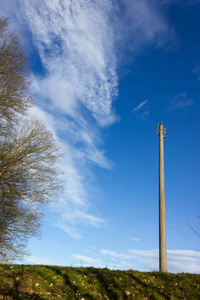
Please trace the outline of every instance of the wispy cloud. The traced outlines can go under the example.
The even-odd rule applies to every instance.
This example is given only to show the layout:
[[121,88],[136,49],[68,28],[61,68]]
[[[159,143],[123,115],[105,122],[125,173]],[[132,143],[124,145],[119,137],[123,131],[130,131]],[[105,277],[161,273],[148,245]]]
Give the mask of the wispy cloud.
[[145,99],[147,100],[145,100],[142,102],[131,111],[133,112],[137,112],[141,110],[145,104],[147,104],[149,100]]
[[[168,270],[169,272],[178,273],[183,272],[196,273],[200,273],[200,252],[189,250],[168,250],[167,253],[168,266]],[[151,271],[155,270],[158,270],[159,256],[159,251],[157,250],[130,250],[129,253],[131,253],[132,257],[137,259],[146,267],[144,268]]]
[[147,99],[145,100],[135,107],[132,111],[135,115],[136,114],[137,117],[144,120],[147,119],[148,116],[150,112],[149,100]]
[[173,98],[170,102],[169,109],[185,109],[193,105],[194,104],[194,100],[187,95],[187,93],[183,93],[185,92],[181,93],[173,97]]
[[25,256],[24,255],[23,260],[26,264],[35,265],[57,265],[53,262],[42,258],[40,258],[32,256]]
[[153,271],[158,270],[159,265],[157,264],[159,263],[158,258],[159,253],[158,250],[130,250],[129,252],[132,256],[132,258],[134,258],[140,261],[140,262],[144,267],[146,270],[150,270]]
[[[177,44],[176,36],[174,31],[171,27],[164,13],[165,6],[169,3],[167,3],[155,0],[150,1],[146,0],[136,1],[138,0],[123,0],[121,5],[122,7],[120,13],[123,14],[121,18],[122,19],[121,26],[122,34],[125,38],[123,39],[122,44],[123,50],[126,49],[131,50],[131,54],[135,53],[135,54],[148,44],[153,44],[157,47],[168,47],[173,44]],[[124,56],[123,59],[127,59]]]
[[75,258],[78,265],[88,266],[99,267],[97,268],[101,267],[105,267],[105,265],[103,265],[101,259],[97,258],[94,258],[81,255],[75,254],[74,253],[73,258]]
[[110,27],[112,6],[111,1],[105,1],[104,6],[98,2],[82,0],[78,2],[54,1],[38,1],[30,2],[21,0],[20,15],[24,17],[30,29],[41,60],[46,72],[45,78],[36,78],[38,82],[39,93],[46,99],[49,98],[53,107],[75,118],[79,117],[80,110],[83,104],[89,110],[97,122],[102,126],[108,125],[115,120],[114,114],[112,110],[112,104],[113,98],[117,93],[116,59],[114,54],[112,25]]
[[130,236],[129,240],[136,242],[139,242],[140,240],[140,239],[136,237],[132,238]]
[[200,66],[199,65],[195,67],[192,71],[192,73],[196,74],[197,75],[197,79],[200,80]]
[[[92,193],[89,178],[91,165],[112,169],[112,163],[107,157],[103,149],[102,128],[110,125],[116,121],[117,117],[114,110],[113,103],[118,94],[118,87],[117,64],[121,63],[121,58],[127,56],[126,48],[130,55],[138,52],[142,47],[153,43],[157,46],[166,45],[169,40],[173,39],[174,34],[162,12],[162,5],[155,1],[137,0],[124,0],[120,3],[110,0],[97,1],[89,0],[72,1],[56,0],[52,1],[46,0],[41,1],[15,0],[1,0],[0,5],[1,10],[10,17],[15,27],[21,30],[26,48],[36,59],[42,72],[33,74],[33,84],[36,96],[38,114],[54,134],[65,155],[62,161],[63,179],[65,186],[64,196],[51,206],[52,210],[59,214],[59,221],[54,222],[73,238],[82,238],[77,228],[81,225],[101,226],[104,222],[103,217],[94,215],[91,202]],[[147,99],[133,112],[139,114],[143,118],[148,117],[149,109],[143,110],[147,104]]]
[[109,169],[112,168],[112,164],[106,157],[102,147],[101,128],[110,125],[117,120],[112,104],[117,95],[118,78],[116,72],[116,58],[114,48],[113,17],[115,8],[110,0],[106,0],[102,3],[98,1],[88,1],[82,0],[77,2],[61,1],[33,1],[19,0],[15,17],[22,24],[21,28],[26,27],[27,31],[21,30],[34,46],[43,69],[41,75],[33,74],[33,85],[35,90],[38,108],[36,109],[42,119],[55,134],[64,154],[61,167],[63,172],[62,178],[65,184],[65,189],[61,199],[51,205],[50,209],[60,215],[59,221],[54,222],[73,238],[82,238],[77,230],[78,226],[86,224],[99,227],[104,221],[101,217],[93,216],[89,193],[90,185],[88,178],[90,164]]
[[[133,268],[139,270],[154,271],[159,269],[159,250],[130,250],[125,253],[119,253],[115,251],[108,250],[102,249],[99,254],[96,255],[96,258],[77,254],[73,255],[76,260],[76,264],[79,265],[102,267],[115,268],[122,269]],[[180,273],[184,272],[195,273],[200,273],[200,252],[189,250],[167,250],[167,261],[168,271],[174,273]]]
[[[120,269],[135,268],[133,269],[152,271],[158,270],[159,266],[159,250],[157,249],[155,250],[129,250],[127,254],[120,254],[115,251],[105,250],[101,250],[99,254],[95,257],[91,257],[79,254],[74,254],[72,258],[74,264],[78,266],[91,266],[99,268],[103,268],[107,267],[111,269],[115,269],[116,268]],[[196,251],[188,250],[167,250],[167,260],[168,272],[177,273],[187,272],[190,273],[200,273],[200,252]],[[27,264],[36,264],[55,265],[55,262],[50,261],[45,259],[39,258],[32,256],[25,256],[23,261]]]
[[127,259],[131,258],[131,256],[126,254],[120,254],[114,251],[106,250],[102,250],[104,249],[100,250],[100,254],[106,255],[117,258],[123,259]]
[[[73,127],[68,124],[64,118],[57,118],[51,114],[48,113],[38,107],[36,107],[28,113],[33,117],[38,118],[44,122],[49,130],[54,134],[58,144],[61,148],[61,152],[63,156],[61,160],[60,168],[62,172],[61,178],[64,183],[64,190],[60,199],[58,199],[49,206],[51,211],[57,213],[60,217],[55,216],[52,220],[56,226],[58,226],[73,238],[78,239],[83,238],[77,231],[76,227],[80,225],[84,225],[88,224],[92,226],[99,227],[104,221],[104,220],[95,216],[91,213],[89,213],[91,206],[88,195],[89,186],[87,186],[83,174],[86,177],[87,169],[84,165],[86,160],[88,163],[91,159],[88,154],[86,146],[85,149],[75,148],[72,143],[75,139],[79,140],[79,134],[75,133]],[[60,129],[61,128],[65,129],[68,136],[69,142],[58,138],[61,131],[64,134]],[[101,161],[97,163],[102,167],[109,168],[109,162],[102,154]],[[88,133],[88,136],[82,138],[86,139],[88,144],[94,143],[95,138],[90,137],[91,133]],[[84,174],[83,170],[79,170],[81,167],[86,170]],[[70,138],[70,134],[73,134],[74,139]],[[94,151],[93,155],[95,155],[95,148]]]
[[90,266],[98,268],[106,268],[104,267],[111,269],[126,269],[128,266],[130,269],[131,265],[129,263],[117,260],[113,261],[108,260],[110,259],[105,260],[105,257],[101,257],[101,259],[98,254],[97,257],[90,257],[82,255],[76,254],[74,254],[73,257],[73,264],[76,264],[74,265],[79,266],[90,267]]

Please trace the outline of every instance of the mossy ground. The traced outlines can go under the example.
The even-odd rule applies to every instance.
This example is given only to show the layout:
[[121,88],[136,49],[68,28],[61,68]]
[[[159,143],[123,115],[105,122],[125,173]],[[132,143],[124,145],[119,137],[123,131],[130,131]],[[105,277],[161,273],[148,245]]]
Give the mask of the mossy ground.
[[60,267],[54,266],[0,265],[0,299],[72,299],[78,299],[82,300],[91,299],[156,299],[200,299],[200,275],[194,274],[178,274],[155,272],[142,272],[130,270],[126,271],[105,269],[85,268]]

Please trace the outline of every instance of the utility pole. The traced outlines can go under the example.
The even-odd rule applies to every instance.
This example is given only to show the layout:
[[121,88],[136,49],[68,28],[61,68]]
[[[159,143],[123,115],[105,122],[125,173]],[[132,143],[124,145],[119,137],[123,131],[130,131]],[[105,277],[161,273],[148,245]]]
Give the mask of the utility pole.
[[166,272],[167,272],[167,258],[166,239],[166,231],[165,210],[165,199],[164,178],[164,160],[163,139],[163,131],[164,131],[162,122],[160,122],[160,124],[156,127],[158,128],[158,132],[154,132],[159,135],[159,271]]

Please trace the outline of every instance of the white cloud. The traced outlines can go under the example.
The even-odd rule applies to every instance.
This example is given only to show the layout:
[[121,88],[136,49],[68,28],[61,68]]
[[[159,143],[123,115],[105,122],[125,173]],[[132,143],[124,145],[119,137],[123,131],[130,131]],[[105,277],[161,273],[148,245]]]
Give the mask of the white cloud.
[[118,254],[117,252],[108,250],[102,250],[104,249],[100,250],[100,254],[107,255],[111,256],[112,257],[123,259],[130,259],[131,257],[130,255],[122,254]]
[[[200,252],[189,250],[167,250],[167,262],[168,270],[169,272],[178,273],[184,272],[195,273],[200,273]],[[129,253],[131,253],[132,257],[139,260],[141,264],[143,264],[145,268],[146,269],[151,271],[158,270],[159,258],[159,251],[157,250],[130,250]]]
[[200,273],[200,252],[189,250],[168,250],[167,252],[169,263],[168,268],[169,272],[171,270],[175,270],[175,272],[183,272],[196,273]]
[[132,241],[137,242],[141,241],[140,240],[140,239],[136,237],[132,238],[128,238]]
[[200,66],[199,65],[195,67],[192,71],[192,73],[197,74],[198,78],[197,76],[198,80],[200,80]]
[[76,254],[74,254],[73,257],[75,260],[75,262],[73,261],[74,264],[78,266],[91,267],[101,268],[116,269],[122,269],[127,268],[127,265],[130,269],[131,265],[125,262],[121,262],[123,263],[117,261],[111,262],[107,260],[107,261],[98,257],[90,257],[82,255]]
[[137,117],[138,118],[144,120],[146,120],[147,119],[150,112],[150,109],[149,100],[147,99],[145,100],[135,107],[132,111]]
[[158,270],[158,254],[159,256],[158,250],[129,250],[129,254],[130,252],[131,254],[134,259],[140,260],[138,261],[143,265],[145,269],[153,271]]
[[111,1],[104,1],[105,7],[97,2],[84,0],[76,2],[62,1],[36,1],[32,2],[26,1],[21,1],[21,15],[26,21],[32,33],[35,44],[37,48],[44,67],[48,75],[44,78],[38,78],[39,94],[49,98],[54,107],[61,111],[69,114],[74,117],[77,117],[77,111],[82,103],[91,113],[101,126],[107,125],[114,120],[114,115],[112,111],[112,104],[113,98],[117,93],[116,59],[114,54],[112,25],[110,27],[110,19],[112,7]]
[[[94,216],[92,209],[89,176],[90,164],[108,169],[112,169],[112,162],[108,159],[102,147],[101,128],[114,123],[117,119],[113,107],[113,103],[118,93],[117,56],[116,49],[124,50],[128,44],[132,41],[128,51],[137,51],[149,43],[160,45],[172,37],[171,30],[162,13],[161,5],[156,6],[154,1],[150,3],[144,0],[138,1],[124,0],[124,10],[115,2],[111,0],[96,1],[88,0],[71,1],[57,0],[52,1],[46,0],[41,1],[17,0],[1,0],[0,5],[1,10],[11,17],[12,24],[21,31],[27,51],[31,53],[37,56],[43,68],[42,74],[33,74],[33,82],[38,106],[34,113],[42,119],[53,133],[65,154],[62,161],[63,179],[65,186],[63,197],[51,205],[51,209],[58,214],[56,224],[71,236],[75,238],[82,238],[78,230],[78,226],[87,224],[98,227],[105,222],[102,217]],[[150,109],[143,110],[141,106],[142,118],[147,118]]]
[[174,96],[170,103],[169,109],[185,109],[193,105],[194,104],[194,100],[192,98],[188,97],[187,93],[183,93],[185,92],[179,94],[175,96]]
[[72,227],[69,226],[65,224],[66,223],[62,221],[60,222],[56,222],[55,225],[58,226],[71,237],[74,239],[79,240],[83,238],[83,236],[82,236],[78,233],[77,232],[76,228]]
[[[126,269],[128,268],[151,271],[158,271],[159,250],[157,249],[155,250],[130,250],[128,255],[124,254],[120,254],[114,251],[106,250],[101,250],[100,253],[104,257],[92,257],[76,254],[73,255],[73,259],[75,259],[74,264],[84,266],[86,267],[91,266],[99,268],[103,268],[107,267],[111,269]],[[188,250],[167,250],[167,260],[168,272],[177,273],[187,272],[190,273],[200,273],[200,252],[196,251]],[[57,265],[54,262],[45,259],[39,258],[32,256],[24,256],[23,259],[24,263],[29,264]],[[105,260],[105,255],[111,256],[112,261]]]
[[24,255],[23,260],[25,264],[36,265],[57,265],[53,262],[42,258],[38,258],[33,256],[25,256]]
[[124,39],[122,42],[122,47],[127,49],[136,54],[140,50],[147,45],[151,44],[157,47],[166,46],[164,47],[168,47],[171,45],[168,43],[177,44],[177,42],[173,28],[171,28],[163,11],[165,7],[168,3],[163,2],[155,0],[147,1],[149,0],[143,0],[139,1],[135,0],[123,0],[122,11],[119,12],[123,14],[121,17],[122,21],[120,25]]
[[[66,128],[66,120],[59,119],[37,107],[35,107],[29,110],[29,116],[31,117],[38,118],[44,122],[49,130],[53,133],[61,150],[65,154],[61,161],[60,168],[62,172],[61,177],[64,183],[64,190],[61,199],[58,199],[49,205],[52,212],[56,212],[60,215],[59,222],[57,216],[54,224],[58,226],[72,237],[76,239],[82,238],[75,227],[82,224],[84,225],[88,224],[92,226],[98,227],[105,221],[102,219],[94,216],[87,211],[90,209],[91,205],[88,199],[87,189],[85,187],[84,177],[80,175],[78,169],[80,164],[76,164],[77,161],[82,159],[87,156],[86,150],[85,149],[85,153],[80,154],[81,150],[74,149],[72,145],[67,144],[63,139],[58,139],[57,133],[60,127]],[[86,146],[88,143],[88,149],[91,147],[95,148],[92,142],[96,139],[91,137],[92,133],[88,131],[83,131],[83,135],[82,137],[85,141]],[[68,135],[71,129],[71,134],[79,141],[81,138],[69,124]],[[109,168],[109,163],[104,159],[102,154],[101,163],[98,162],[99,165]],[[94,155],[97,150],[93,149]],[[88,151],[92,152],[92,150],[87,150]]]
[[145,100],[142,102],[131,111],[133,112],[137,112],[141,110],[144,106],[146,104],[150,101],[146,99],[147,100]]
[[[113,251],[103,249],[99,251],[101,256],[97,255],[96,258],[76,254],[72,256],[76,259],[77,265],[89,266],[98,267],[107,267],[111,269],[124,269],[131,268],[136,270],[149,271],[158,271],[159,267],[159,250],[129,250],[127,254],[123,254]],[[200,252],[189,250],[167,250],[167,260],[168,272],[175,273],[180,273],[184,272],[193,273],[200,273]]]
[[[93,215],[89,194],[90,186],[87,177],[90,164],[110,169],[113,165],[105,156],[104,150],[99,148],[102,143],[100,128],[111,124],[117,119],[112,108],[112,103],[116,96],[118,83],[116,71],[116,59],[114,49],[114,38],[112,22],[113,6],[111,0],[103,0],[104,3],[83,0],[76,2],[53,0],[55,1],[33,1],[19,0],[15,12],[15,22],[26,38],[30,34],[44,70],[44,75],[33,74],[33,84],[36,93],[37,103],[40,108],[36,108],[33,113],[42,119],[53,133],[64,154],[61,167],[63,172],[62,178],[65,184],[63,197],[49,207],[61,216],[56,224],[74,238],[82,238],[76,227],[87,224],[98,227],[105,221],[101,218]],[[8,4],[12,17],[10,1],[8,0]],[[24,27],[28,29],[25,33]]]
[[101,259],[97,258],[93,258],[81,255],[75,254],[73,256],[76,260],[79,265],[88,266],[99,267],[103,267]]

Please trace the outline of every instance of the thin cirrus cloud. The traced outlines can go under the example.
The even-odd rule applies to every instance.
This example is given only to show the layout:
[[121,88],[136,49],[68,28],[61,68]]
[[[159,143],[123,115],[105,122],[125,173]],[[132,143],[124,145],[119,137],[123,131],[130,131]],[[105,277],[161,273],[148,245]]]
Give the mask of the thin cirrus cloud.
[[103,265],[101,259],[97,258],[94,258],[81,255],[75,254],[74,253],[73,258],[77,261],[79,265],[82,264],[84,264],[84,266],[89,266],[102,267],[106,267],[104,266]]
[[[111,269],[123,269],[132,268],[142,270],[153,271],[158,270],[159,264],[159,249],[153,250],[129,250],[127,254],[120,254],[115,251],[105,250],[100,250],[100,253],[95,256],[97,257],[92,257],[79,254],[74,254],[72,257],[72,263],[78,266],[93,266],[99,268],[103,268],[107,267]],[[168,272],[175,273],[180,273],[184,272],[193,273],[200,273],[200,252],[191,250],[167,250],[167,262]],[[31,264],[49,264],[49,261],[31,256],[27,256],[23,258],[25,259],[26,263]],[[55,264],[55,262],[51,262],[51,265]]]
[[[97,258],[93,258],[80,255],[77,254],[73,256],[77,261],[80,266],[80,262],[84,263],[89,266],[93,265],[99,267],[104,267],[108,265],[109,268],[113,268],[111,267],[122,269],[129,267],[133,267],[137,269],[144,269],[148,271],[153,271],[158,270],[159,266],[159,250],[129,250],[127,254],[122,254],[115,251],[107,250],[100,250],[100,255],[97,255]],[[189,250],[167,250],[167,263],[168,271],[174,273],[188,272],[191,273],[200,273],[200,252]]]
[[113,6],[111,1],[106,1],[102,4],[96,1],[41,1],[30,2],[21,0],[17,13],[21,24],[26,24],[32,36],[32,41],[36,48],[45,73],[41,75],[33,74],[33,84],[41,110],[43,109],[43,120],[51,124],[59,139],[64,155],[61,166],[63,173],[62,177],[65,184],[65,189],[61,199],[50,208],[62,217],[54,223],[61,228],[72,237],[77,239],[82,237],[75,228],[81,225],[87,224],[98,227],[104,222],[103,218],[94,216],[92,212],[88,213],[91,207],[89,193],[90,187],[86,179],[89,171],[87,167],[91,164],[108,169],[112,168],[112,163],[106,157],[102,148],[101,132],[100,128],[108,126],[117,120],[111,104],[116,97],[118,81],[116,71],[116,58],[114,52],[114,34],[111,24],[112,20]]
[[24,260],[26,264],[35,265],[57,265],[53,262],[42,258],[38,258],[33,256],[27,256],[29,255],[25,256],[24,255],[23,260]]
[[188,94],[183,92],[179,94],[173,97],[173,98],[170,102],[169,109],[171,110],[180,109],[184,109],[188,108],[194,104],[194,100],[187,95]]
[[[73,265],[75,262],[75,265],[79,266],[90,267],[92,266],[98,268],[106,268],[104,267],[111,269],[119,269],[124,267],[125,264],[127,268],[126,261],[124,264],[120,263],[112,262],[105,261],[104,259],[97,257],[90,257],[82,255],[76,254],[74,254],[73,257]],[[129,263],[128,266],[130,266]]]
[[123,62],[129,57],[137,54],[141,49],[150,44],[154,45],[156,47],[163,47],[167,48],[173,47],[177,47],[178,41],[176,34],[173,28],[169,24],[164,12],[165,8],[168,3],[163,1],[153,0],[150,1],[146,0],[136,1],[138,0],[123,0],[121,5],[121,9],[120,13],[122,14],[121,20],[123,20],[120,24],[120,31],[124,38],[120,40],[123,50],[128,49],[125,56],[121,57]]
[[[36,95],[38,116],[47,124],[49,129],[53,132],[64,154],[61,165],[63,173],[62,177],[65,184],[65,189],[62,198],[51,206],[52,211],[56,212],[61,217],[54,223],[74,238],[82,238],[77,228],[82,224],[88,224],[92,226],[101,226],[105,221],[102,217],[94,216],[90,199],[91,189],[89,180],[90,166],[93,165],[108,169],[112,169],[112,162],[107,158],[103,149],[102,128],[110,125],[118,120],[114,110],[113,104],[118,94],[118,79],[117,68],[121,62],[124,49],[135,55],[141,48],[153,42],[156,46],[165,45],[166,41],[173,39],[173,32],[162,12],[162,4],[156,5],[156,0],[150,2],[145,0],[137,1],[124,0],[120,3],[111,0],[95,1],[89,0],[71,1],[57,0],[51,1],[47,0],[39,1],[18,0],[14,2],[10,0],[3,0],[0,4],[1,11],[11,18],[12,24],[21,31],[27,51],[33,54],[33,47],[42,67],[42,74],[33,73],[33,86]],[[143,117],[148,116],[148,109],[143,113]],[[143,108],[148,103],[144,102]]]
[[200,80],[200,66],[199,65],[195,67],[192,71],[192,73],[196,74],[198,76],[197,79]]
[[[178,273],[183,272],[196,273],[200,273],[200,252],[189,250],[167,250],[168,270],[169,272]],[[130,250],[129,252],[132,256],[132,257],[137,259],[144,265],[146,269],[151,271],[154,270],[158,270],[159,254],[159,250]]]
[[131,257],[130,255],[122,254],[118,254],[117,252],[108,250],[102,250],[104,249],[100,250],[100,254],[104,255],[108,255],[115,258],[126,259],[130,259]]
[[135,107],[132,111],[137,117],[141,119],[146,120],[150,112],[149,100],[147,99],[145,100]]
[[129,240],[136,242],[139,242],[141,240],[139,238],[135,237],[131,238],[130,236]]
[[146,99],[147,100],[145,100],[142,102],[131,111],[136,112],[137,112],[141,110],[144,106],[146,104],[150,101]]
[[109,125],[115,121],[112,105],[113,98],[117,95],[117,88],[116,61],[113,46],[113,33],[110,24],[110,19],[112,7],[109,0],[104,2],[108,4],[105,7],[97,2],[83,0],[74,2],[67,1],[39,1],[35,1],[31,3],[27,1],[22,1],[21,12],[27,23],[33,36],[33,40],[39,54],[42,63],[47,75],[43,78],[36,78],[38,85],[38,93],[45,98],[48,98],[54,108],[69,115],[75,119],[82,105],[89,111],[100,126],[104,126]]

